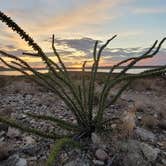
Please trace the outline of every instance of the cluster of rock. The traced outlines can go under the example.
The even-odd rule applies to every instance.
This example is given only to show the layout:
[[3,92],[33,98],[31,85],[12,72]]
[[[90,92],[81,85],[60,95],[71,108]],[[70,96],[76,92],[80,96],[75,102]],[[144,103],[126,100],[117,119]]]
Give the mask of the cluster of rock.
[[[103,136],[93,133],[91,138],[92,142],[85,150],[74,149],[70,149],[69,152],[63,151],[62,152],[59,157],[59,161],[55,163],[55,165],[76,166],[101,166],[99,165],[114,166],[118,165],[121,166],[162,166],[166,165],[166,117],[163,116],[160,122],[160,113],[150,108],[142,108],[138,107],[135,117],[136,125],[133,131],[133,135],[127,138],[119,139],[117,135],[112,133],[112,131],[116,130],[118,126],[117,121],[112,121],[110,125],[111,131],[110,133],[105,133]],[[31,82],[23,84],[25,90],[28,85],[29,89],[26,93],[19,90],[14,90],[14,87],[8,86],[0,90],[0,116],[4,116],[16,119],[16,121],[21,124],[33,127],[48,132],[64,133],[66,132],[55,126],[44,121],[36,120],[24,114],[28,112],[55,116],[68,121],[75,123],[76,121],[69,110],[65,106],[63,102],[50,92],[40,90],[32,86]],[[44,166],[51,148],[53,144],[53,140],[45,139],[22,132],[16,129],[9,127],[4,124],[0,123],[0,165],[5,166]],[[127,109],[127,105],[133,102],[131,98],[133,99],[131,94],[137,95],[138,92],[128,91],[122,98],[123,101],[121,101],[115,105],[111,105],[108,109],[104,117],[110,117],[114,119],[118,118],[124,109]],[[144,117],[147,116],[147,112],[152,117],[151,121],[159,120],[154,125],[146,126],[147,122],[146,121],[142,124]],[[149,93],[142,94],[148,99]]]

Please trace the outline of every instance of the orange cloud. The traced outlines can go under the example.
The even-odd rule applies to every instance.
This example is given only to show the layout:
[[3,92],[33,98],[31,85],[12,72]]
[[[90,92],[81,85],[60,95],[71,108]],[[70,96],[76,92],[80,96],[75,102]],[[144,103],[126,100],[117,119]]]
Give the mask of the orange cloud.
[[[55,33],[66,33],[66,30],[68,33],[75,33],[81,31],[83,25],[87,26],[92,25],[96,25],[98,24],[109,20],[109,22],[113,19],[120,15],[119,14],[112,10],[115,6],[121,5],[131,0],[120,1],[122,0],[92,0],[90,1],[89,1],[85,4],[76,8],[67,11],[59,14],[54,14],[50,15],[44,14],[34,15],[33,10],[32,13],[26,12],[19,11],[8,11],[8,14],[21,20],[22,25],[26,28],[26,29],[31,31],[33,35],[37,35]],[[99,27],[97,26],[93,26],[94,30]],[[30,19],[33,17],[32,21]],[[74,27],[76,31],[74,32]],[[21,19],[21,18],[25,18],[26,19]]]

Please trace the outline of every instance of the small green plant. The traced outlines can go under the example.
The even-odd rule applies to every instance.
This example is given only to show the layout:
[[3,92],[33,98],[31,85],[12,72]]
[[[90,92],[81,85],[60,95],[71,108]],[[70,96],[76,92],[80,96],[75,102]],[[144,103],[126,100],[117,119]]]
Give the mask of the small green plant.
[[[5,61],[1,56],[0,58],[1,62],[5,64],[8,67],[18,71],[22,73],[40,85],[44,87],[53,92],[61,98],[73,114],[77,120],[77,124],[66,122],[68,121],[60,120],[59,118],[47,116],[28,113],[27,115],[34,118],[49,121],[55,123],[62,128],[66,130],[70,131],[71,134],[67,135],[60,135],[57,133],[45,133],[36,129],[27,127],[19,124],[13,120],[0,117],[0,122],[5,123],[13,127],[18,128],[26,132],[31,133],[38,135],[42,137],[49,138],[55,140],[59,140],[53,149],[48,160],[47,165],[50,166],[53,162],[59,151],[65,144],[75,145],[75,141],[77,141],[85,137],[90,137],[93,132],[101,132],[105,126],[105,122],[103,118],[104,113],[107,107],[115,102],[132,81],[136,80],[135,79],[160,75],[166,72],[166,65],[158,68],[142,72],[138,74],[132,75],[126,75],[125,73],[131,68],[139,61],[143,59],[150,58],[157,54],[160,49],[166,38],[163,38],[160,42],[156,41],[144,54],[139,57],[135,57],[124,60],[113,66],[107,74],[106,79],[104,80],[102,92],[100,94],[98,108],[96,114],[94,114],[95,83],[99,66],[100,59],[103,51],[107,46],[116,36],[114,36],[99,48],[98,47],[98,42],[97,40],[94,46],[93,57],[93,63],[91,69],[90,75],[90,79],[87,87],[87,82],[85,78],[85,72],[86,60],[83,64],[82,69],[82,77],[81,81],[79,85],[74,82],[71,78],[69,73],[64,63],[59,55],[56,50],[54,44],[54,34],[52,40],[52,47],[54,54],[57,58],[59,63],[56,63],[49,58],[43,51],[37,43],[19,26],[9,17],[2,12],[0,12],[0,20],[3,22],[20,36],[31,47],[32,47],[35,53],[23,53],[28,55],[40,57],[45,64],[48,69],[50,73],[47,76],[34,69],[26,62],[20,58],[0,50],[0,54],[7,57],[13,59],[9,62]],[[116,95],[112,99],[108,106],[106,103],[106,99],[108,98],[110,90],[118,83],[123,83],[123,85]],[[121,65],[125,65],[123,64],[127,64],[119,74],[112,78],[112,74],[115,69]],[[31,75],[26,71],[30,71],[34,75]]]

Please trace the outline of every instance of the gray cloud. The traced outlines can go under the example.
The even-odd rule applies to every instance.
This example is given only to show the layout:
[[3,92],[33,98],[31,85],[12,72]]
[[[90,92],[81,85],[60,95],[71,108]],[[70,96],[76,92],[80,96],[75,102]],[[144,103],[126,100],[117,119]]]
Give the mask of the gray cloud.
[[[6,51],[7,53],[17,56],[21,57],[19,56],[25,56],[21,54],[26,51],[24,50],[19,49],[15,51]],[[0,56],[2,56],[1,53]],[[12,47],[11,45],[10,48]],[[4,50],[3,48],[2,50]],[[0,49],[1,49],[1,48],[0,47]]]
[[11,49],[15,49],[17,48],[13,45],[5,45],[6,48]]
[[[92,59],[92,54],[93,48],[95,41],[94,39],[86,37],[79,39],[55,39],[55,43],[60,46],[66,46],[69,48],[75,49],[75,51],[72,51],[68,49],[57,49],[57,51],[65,61],[67,65],[75,64],[83,62],[85,59],[88,60]],[[108,62],[108,63],[112,61],[117,61],[126,59],[130,57],[134,57],[141,56],[148,48],[135,47],[133,48],[106,48],[102,53],[102,55],[103,61]],[[21,52],[25,52],[25,50],[23,50],[20,49],[15,51],[10,51],[8,52],[17,56],[23,56]],[[166,49],[164,48],[160,50],[160,51],[158,54],[163,57],[165,54],[166,56]],[[78,56],[74,56],[74,52],[78,52],[76,51],[82,51],[83,53],[82,55]],[[6,48],[11,49],[11,50],[15,48],[13,45],[6,45]],[[47,52],[47,55],[51,57],[52,56],[54,56],[53,52],[49,51],[51,52]],[[99,43],[99,48],[101,45],[101,40]],[[45,40],[43,41],[49,42],[51,42],[47,40]],[[0,46],[0,50],[2,46]]]
[[5,50],[5,49],[9,50],[13,50],[17,48],[15,46],[11,44],[6,44],[8,45],[2,44],[0,42],[0,50]]
[[78,50],[84,51],[88,51],[92,49],[96,40],[92,39],[93,38],[83,37],[85,38],[77,39],[55,39],[55,43],[57,43],[59,45],[66,45],[71,48],[74,48]]

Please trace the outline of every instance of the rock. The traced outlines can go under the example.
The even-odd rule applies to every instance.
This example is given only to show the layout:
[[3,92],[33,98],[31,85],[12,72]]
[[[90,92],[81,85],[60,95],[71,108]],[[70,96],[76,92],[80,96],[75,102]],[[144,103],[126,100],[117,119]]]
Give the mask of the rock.
[[146,115],[142,117],[141,122],[144,127],[152,129],[156,127],[157,127],[158,123],[157,117],[156,119],[154,116],[150,115]]
[[136,135],[142,139],[144,141],[149,141],[154,142],[156,139],[156,137],[152,132],[142,128],[137,127],[135,131]]
[[93,144],[99,145],[100,143],[101,145],[101,140],[99,136],[95,133],[92,133],[91,137]]
[[111,124],[111,128],[114,129],[117,127],[117,124]]
[[120,151],[124,152],[128,152],[127,151],[132,153],[137,152],[139,152],[140,151],[139,146],[139,141],[133,140],[127,140],[129,141],[121,142],[119,144]]
[[160,147],[160,149],[164,149],[162,150],[166,149],[166,141],[162,141],[157,143]]
[[162,129],[166,130],[166,120],[162,120],[158,123],[158,127],[160,127]]
[[21,117],[22,115],[21,119],[25,119],[27,116],[28,115],[22,114]]
[[2,143],[5,139],[6,138],[2,137],[0,139],[0,143]]
[[144,166],[148,163],[154,163],[157,158],[159,153],[160,153],[160,150],[156,148],[154,148],[149,145],[145,143],[141,143],[137,141],[133,140],[129,140],[121,145],[121,149],[124,153],[123,160],[122,158],[124,166]]
[[140,120],[142,119],[142,116],[137,116],[137,119]]
[[140,146],[142,150],[143,153],[147,159],[151,162],[155,161],[156,160],[158,155],[160,152],[160,150],[156,148],[152,148],[152,147],[145,143],[141,143]]
[[32,97],[32,95],[26,95],[26,100],[30,100]]
[[26,145],[19,150],[20,152],[30,156],[33,156],[37,154],[41,149],[40,145],[34,145],[28,144],[30,145]]
[[147,166],[148,163],[142,154],[140,146],[140,142],[138,141],[133,140],[129,140],[125,142],[121,142],[119,146],[121,153],[118,158],[117,157],[113,163],[113,165],[119,165],[119,162],[121,161],[121,164],[120,165],[127,166]]
[[161,160],[164,165],[166,165],[166,159],[163,159]]
[[158,119],[158,114],[156,112],[153,116]]
[[75,124],[77,124],[77,120],[76,121],[75,119],[71,121]]
[[95,154],[96,158],[102,161],[106,161],[104,160],[108,159],[108,154],[103,150],[101,149],[97,149],[99,150],[96,150]]
[[4,136],[5,132],[6,131],[1,131],[0,133],[0,137]]
[[104,164],[104,162],[99,160],[93,160],[93,162],[95,165],[96,166],[103,166]]
[[0,165],[3,166],[27,166],[27,162],[24,158],[20,158],[17,154],[15,154],[11,156],[6,160],[2,162],[0,162]]
[[24,138],[26,144],[34,144],[35,142],[35,140],[30,136],[28,136]]
[[144,160],[142,156],[138,153],[127,153],[122,160],[123,164],[121,165],[126,166],[147,166],[148,164],[148,162]]
[[25,112],[23,113],[28,113],[32,111],[28,109],[23,111]]
[[20,158],[16,165],[17,166],[27,166],[27,162],[24,158]]
[[7,136],[10,138],[15,138],[20,137],[21,134],[19,130],[11,127],[9,127],[7,132]]

